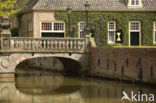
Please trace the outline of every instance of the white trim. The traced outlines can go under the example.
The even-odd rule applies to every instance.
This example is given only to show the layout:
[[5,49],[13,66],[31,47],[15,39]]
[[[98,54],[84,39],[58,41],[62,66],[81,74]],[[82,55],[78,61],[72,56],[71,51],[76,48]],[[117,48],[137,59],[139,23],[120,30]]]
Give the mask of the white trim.
[[[129,21],[129,46],[131,46],[131,42],[130,44],[131,38],[130,33],[133,32],[139,32],[139,46],[141,46],[141,37],[142,39],[141,32],[141,22],[139,21]],[[138,22],[139,24],[139,30],[131,30],[131,23],[133,22]]]
[[156,32],[155,34],[156,30],[156,21],[154,21],[154,25],[153,28],[154,26],[153,31],[153,43],[156,44],[156,37],[155,39],[156,35]]
[[[108,44],[112,44],[116,42],[115,41],[116,35],[115,37],[116,29],[116,21],[108,21],[107,27],[108,29],[107,28],[108,31],[107,36],[107,40]],[[109,41],[109,32],[114,32],[114,42]],[[114,23],[114,29],[109,29],[109,23],[112,22]]]

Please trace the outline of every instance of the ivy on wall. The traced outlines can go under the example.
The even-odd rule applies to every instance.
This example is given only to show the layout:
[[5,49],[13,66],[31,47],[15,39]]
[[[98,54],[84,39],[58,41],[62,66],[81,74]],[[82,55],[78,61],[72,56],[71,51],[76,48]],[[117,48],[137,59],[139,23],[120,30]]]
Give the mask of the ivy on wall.
[[[153,29],[154,21],[156,21],[156,13],[148,12],[135,12],[137,13],[131,12],[89,12],[89,18],[91,31],[94,31],[95,35],[95,39],[98,46],[100,47],[107,46],[111,46],[107,44],[108,28],[108,21],[116,21],[116,26],[117,30],[121,29],[123,33],[123,43],[121,44],[112,44],[115,45],[122,45],[127,46],[129,43],[129,21],[140,21],[141,23],[141,40],[142,38],[141,44],[147,46],[145,45],[150,46],[154,45],[153,42]],[[85,21],[85,12],[72,12],[71,15],[71,26],[75,28],[74,36],[77,36],[78,34],[78,22],[81,21]],[[67,12],[56,12],[55,14],[55,18],[60,20],[64,20],[66,24],[66,28],[68,28],[68,19]]]

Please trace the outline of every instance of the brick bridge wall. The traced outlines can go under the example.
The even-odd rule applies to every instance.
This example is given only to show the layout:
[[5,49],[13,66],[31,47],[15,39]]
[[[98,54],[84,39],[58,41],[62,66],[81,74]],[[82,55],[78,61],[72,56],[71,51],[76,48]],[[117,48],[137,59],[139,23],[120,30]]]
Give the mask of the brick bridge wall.
[[108,78],[115,79],[119,79],[135,81],[141,81],[145,82],[152,83],[156,84],[156,49],[141,49],[123,48],[95,48],[91,50],[90,55],[90,75],[95,76]]

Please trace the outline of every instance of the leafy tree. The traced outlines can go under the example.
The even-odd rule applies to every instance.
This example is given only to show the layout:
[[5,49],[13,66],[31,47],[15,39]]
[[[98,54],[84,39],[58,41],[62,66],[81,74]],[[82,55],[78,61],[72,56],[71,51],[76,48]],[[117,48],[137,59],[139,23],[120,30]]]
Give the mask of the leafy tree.
[[9,16],[19,11],[20,10],[18,6],[16,4],[17,0],[0,0],[0,16]]

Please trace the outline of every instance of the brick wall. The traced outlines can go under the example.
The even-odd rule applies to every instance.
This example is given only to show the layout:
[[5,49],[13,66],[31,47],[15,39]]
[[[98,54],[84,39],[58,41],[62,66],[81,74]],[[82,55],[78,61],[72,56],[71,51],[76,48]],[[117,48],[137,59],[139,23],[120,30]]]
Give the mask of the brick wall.
[[96,76],[108,78],[117,79],[121,79],[135,81],[141,81],[145,82],[152,83],[156,84],[156,49],[141,49],[115,48],[95,48],[91,50],[90,55],[90,73],[92,76]]

